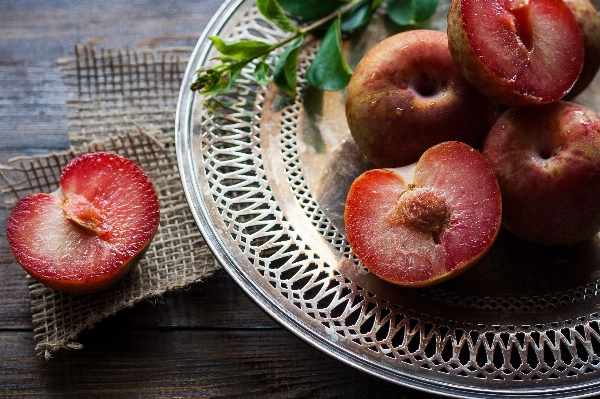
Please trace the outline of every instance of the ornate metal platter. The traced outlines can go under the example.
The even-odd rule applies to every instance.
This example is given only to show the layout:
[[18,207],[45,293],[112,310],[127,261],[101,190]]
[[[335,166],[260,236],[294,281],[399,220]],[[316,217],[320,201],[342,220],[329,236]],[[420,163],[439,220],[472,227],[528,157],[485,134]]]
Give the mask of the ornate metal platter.
[[[344,117],[344,92],[323,92],[310,88],[302,78],[318,43],[309,40],[303,48],[299,70],[299,95],[290,101],[274,88],[259,86],[252,78],[251,69],[245,70],[231,93],[208,105],[203,97],[188,90],[198,67],[210,65],[215,54],[208,36],[274,41],[284,36],[282,32],[260,17],[253,1],[231,0],[224,4],[201,37],[192,56],[183,81],[177,112],[176,142],[180,171],[189,203],[199,227],[219,261],[234,279],[264,310],[295,334],[332,356],[366,372],[403,385],[453,397],[581,397],[595,394],[600,388],[600,241],[596,239],[573,248],[551,248],[529,245],[503,232],[489,253],[474,267],[455,279],[428,288],[409,289],[392,286],[375,278],[355,259],[344,237],[343,211],[346,193],[353,179],[368,168],[352,142]],[[369,47],[391,33],[382,18],[347,44],[348,58],[354,65]],[[597,101],[600,85],[598,79],[576,100],[600,111]],[[435,16],[426,28],[444,30],[448,2],[442,0]]]

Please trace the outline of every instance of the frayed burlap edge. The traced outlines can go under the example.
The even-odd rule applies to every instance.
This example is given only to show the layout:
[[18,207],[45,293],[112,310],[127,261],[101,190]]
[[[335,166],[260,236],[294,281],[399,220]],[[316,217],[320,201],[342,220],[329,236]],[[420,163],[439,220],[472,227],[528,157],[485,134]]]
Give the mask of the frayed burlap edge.
[[0,192],[3,206],[11,208],[21,197],[34,192],[52,192],[58,187],[61,170],[67,162],[78,154],[94,151],[111,151],[127,156],[136,162],[146,171],[157,188],[161,205],[161,222],[157,233],[144,258],[116,285],[100,293],[84,295],[70,295],[53,290],[28,277],[36,353],[49,360],[53,352],[62,348],[75,349],[82,347],[75,341],[83,330],[91,328],[101,320],[141,301],[159,297],[167,291],[182,288],[203,280],[212,275],[219,267],[199,231],[187,203],[178,171],[174,142],[174,124],[177,95],[186,60],[181,58],[182,49],[157,53],[96,51],[76,48],[76,58],[59,61],[68,88],[76,89],[72,99],[68,100],[71,149],[63,152],[36,156],[15,158],[0,167]]

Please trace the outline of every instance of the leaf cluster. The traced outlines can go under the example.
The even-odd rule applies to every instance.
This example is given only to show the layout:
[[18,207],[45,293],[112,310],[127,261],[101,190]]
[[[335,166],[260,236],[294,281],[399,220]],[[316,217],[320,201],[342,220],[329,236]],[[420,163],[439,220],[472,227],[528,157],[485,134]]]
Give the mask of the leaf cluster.
[[[352,70],[344,58],[342,47],[342,34],[356,30],[369,24],[376,10],[384,4],[382,0],[256,0],[257,8],[264,18],[272,22],[290,35],[279,43],[271,44],[256,40],[245,40],[234,42],[228,42],[217,36],[209,37],[220,55],[215,58],[221,63],[215,66],[198,70],[190,89],[210,96],[229,91],[243,68],[254,62],[254,76],[257,82],[265,84],[272,80],[283,92],[292,97],[296,96],[297,68],[298,55],[305,37],[313,31],[325,32],[319,49],[306,74],[309,83],[315,87],[324,90],[340,90],[347,86],[352,75]],[[438,0],[388,0],[385,10],[390,20],[399,25],[406,26],[423,22],[430,18],[437,8]],[[267,59],[278,49],[282,50],[276,58],[273,69]]]

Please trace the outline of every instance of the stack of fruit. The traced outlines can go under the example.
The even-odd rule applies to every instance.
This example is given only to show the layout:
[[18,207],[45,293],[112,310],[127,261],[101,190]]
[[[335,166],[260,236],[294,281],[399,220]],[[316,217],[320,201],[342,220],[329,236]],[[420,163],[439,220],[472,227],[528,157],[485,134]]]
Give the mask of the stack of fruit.
[[600,117],[592,110],[564,100],[574,98],[592,81],[600,65],[600,17],[589,0],[453,0],[448,11],[448,33],[421,30],[407,31],[388,38],[371,49],[358,64],[348,88],[346,112],[351,133],[365,157],[378,167],[359,176],[351,187],[346,203],[345,218],[347,238],[357,257],[377,276],[392,283],[410,286],[425,286],[459,274],[480,259],[493,244],[502,225],[515,236],[532,243],[548,245],[574,245],[595,236],[600,230]]

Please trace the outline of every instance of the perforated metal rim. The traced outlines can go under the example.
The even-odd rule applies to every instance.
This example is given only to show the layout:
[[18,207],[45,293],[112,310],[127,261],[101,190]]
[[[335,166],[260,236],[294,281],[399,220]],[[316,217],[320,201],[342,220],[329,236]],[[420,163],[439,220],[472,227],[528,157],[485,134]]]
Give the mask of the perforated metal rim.
[[[207,36],[217,34],[234,38],[257,38],[274,41],[282,33],[261,19],[252,3],[231,0],[223,5],[199,40],[184,77],[176,116],[176,140],[179,166],[188,201],[199,227],[219,261],[251,298],[280,323],[319,349],[353,366],[385,379],[411,387],[454,397],[581,397],[594,394],[598,386],[600,328],[595,307],[599,289],[597,280],[564,292],[532,297],[481,297],[436,289],[403,290],[399,297],[409,302],[393,302],[366,278],[362,267],[353,257],[342,233],[323,213],[305,181],[298,148],[299,115],[303,112],[303,85],[295,103],[271,111],[278,100],[276,93],[259,86],[253,81],[250,70],[245,70],[231,100],[233,105],[216,109],[222,116],[209,111],[198,96],[188,90],[197,68],[210,63],[211,46]],[[573,303],[577,305],[575,316],[561,319],[549,318],[547,323],[525,323],[529,312],[538,311],[541,319],[556,307],[567,307],[563,313],[572,314]],[[449,311],[462,318],[439,317]],[[415,298],[423,298],[424,306],[414,306]],[[303,53],[305,60],[312,57],[309,47]],[[475,322],[484,312],[485,323]]]

